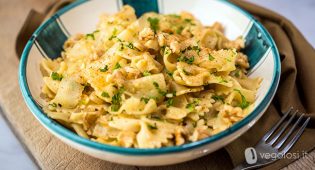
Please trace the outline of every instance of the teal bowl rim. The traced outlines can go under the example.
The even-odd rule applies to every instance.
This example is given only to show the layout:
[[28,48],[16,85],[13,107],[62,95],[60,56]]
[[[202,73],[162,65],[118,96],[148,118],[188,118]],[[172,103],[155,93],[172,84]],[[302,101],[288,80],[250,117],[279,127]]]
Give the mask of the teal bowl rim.
[[27,43],[23,51],[19,67],[19,83],[23,97],[27,105],[35,116],[46,128],[63,137],[80,145],[97,150],[110,152],[125,155],[134,155],[138,156],[167,154],[170,153],[181,152],[200,147],[223,138],[232,134],[253,121],[255,117],[256,117],[268,107],[275,93],[279,83],[281,69],[279,53],[274,41],[271,36],[260,23],[253,18],[250,14],[237,6],[227,1],[220,1],[237,10],[253,21],[253,25],[255,25],[261,30],[263,35],[266,36],[271,45],[271,49],[273,54],[275,63],[274,65],[273,80],[268,92],[264,97],[260,105],[259,105],[246,117],[229,128],[217,134],[199,141],[189,143],[178,146],[166,147],[150,149],[126,148],[104,144],[99,143],[83,138],[49,118],[36,103],[30,92],[27,82],[26,71],[27,62],[29,53],[37,35],[41,31],[54,20],[57,15],[60,15],[85,2],[89,2],[86,0],[79,0],[67,6],[60,10],[53,16],[42,24],[34,33]]

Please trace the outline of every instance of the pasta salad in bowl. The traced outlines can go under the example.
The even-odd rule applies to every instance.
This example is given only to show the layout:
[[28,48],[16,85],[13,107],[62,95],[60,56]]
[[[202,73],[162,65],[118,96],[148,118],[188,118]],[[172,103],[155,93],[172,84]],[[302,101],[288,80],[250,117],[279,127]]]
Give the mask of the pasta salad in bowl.
[[[96,157],[118,163],[137,165],[166,165],[191,160],[211,152],[224,146],[243,133],[261,116],[273,97],[279,80],[279,58],[274,42],[262,26],[251,18],[247,13],[227,2],[219,1],[207,2],[209,8],[219,7],[225,10],[209,13],[209,16],[200,16],[200,12],[208,8],[200,6],[202,0],[194,2],[185,1],[179,6],[174,6],[174,0],[159,2],[123,1],[115,4],[119,10],[105,9],[98,7],[111,2],[96,1],[83,3],[79,1],[57,12],[54,17],[44,23],[34,34],[23,52],[20,67],[20,83],[23,95],[32,112],[46,128],[59,138],[75,148]],[[94,29],[91,21],[87,27],[81,28],[83,21],[80,17],[78,11],[90,11],[93,7],[97,9],[91,14],[82,18],[91,20],[99,10],[110,12],[100,16],[98,21],[94,20]],[[236,22],[228,17],[231,10],[236,18]],[[188,8],[192,2],[195,8]],[[149,5],[147,10],[142,4]],[[143,157],[149,158],[144,162]],[[195,9],[202,9],[197,13]]]

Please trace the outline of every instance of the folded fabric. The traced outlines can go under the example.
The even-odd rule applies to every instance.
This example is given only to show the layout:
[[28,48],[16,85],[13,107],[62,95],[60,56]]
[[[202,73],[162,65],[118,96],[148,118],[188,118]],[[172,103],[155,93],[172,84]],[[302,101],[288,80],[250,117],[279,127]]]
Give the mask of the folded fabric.
[[[298,30],[285,18],[273,12],[246,2],[237,0],[232,0],[232,2],[254,15],[268,30],[273,37],[278,47],[281,56],[282,66],[282,71],[280,84],[276,95],[272,103],[263,116],[251,129],[239,138],[227,146],[225,148],[235,166],[245,160],[244,151],[247,147],[254,146],[268,129],[275,124],[286,110],[292,106],[312,117],[310,124],[301,138],[291,150],[290,153],[303,153],[314,148],[315,144],[315,138],[311,135],[315,135],[315,105],[311,102],[315,102],[315,90],[311,89],[315,86],[315,76],[311,76],[315,71],[315,52],[311,45],[307,42]],[[120,165],[110,163],[96,159],[81,153],[67,146],[53,137],[40,127],[37,131],[28,130],[28,134],[20,134],[20,138],[24,141],[32,154],[40,166],[44,169],[66,168],[72,169],[76,168],[81,169],[112,169],[116,168],[121,169],[128,169],[132,167]],[[200,159],[181,164],[168,167],[168,169],[203,169],[206,167],[213,169],[227,169],[231,168],[230,160],[224,150],[220,150]],[[21,41],[17,40],[17,53],[20,54],[27,40],[34,30],[49,14],[37,14],[33,11],[27,21],[19,37]],[[28,117],[32,116],[30,112],[26,110],[26,108],[23,104],[23,109],[12,109],[16,111],[11,113],[9,107],[7,114],[10,122],[18,127],[24,128],[29,127],[25,124],[38,124],[34,118],[27,121],[21,121],[21,117]],[[295,159],[283,159],[267,167],[271,169],[278,169],[287,165]],[[72,0],[64,0],[50,7],[50,14],[55,10],[64,5],[64,2],[68,3]],[[42,141],[51,141],[46,143],[34,140],[39,135]],[[15,101],[22,101],[22,96],[15,94],[19,100]],[[33,140],[29,136],[35,136]],[[17,81],[12,83],[17,84]],[[224,162],[223,166],[221,162]]]
[[[294,146],[289,152],[291,153],[295,153],[301,157],[306,152],[312,150],[315,146],[315,102],[315,90],[313,89],[315,86],[315,76],[312,74],[315,73],[315,49],[307,42],[303,36],[290,21],[274,12],[247,2],[236,0],[230,0],[235,4],[244,9],[253,15],[262,23],[272,36],[278,48],[281,59],[281,77],[279,86],[276,94],[270,106],[259,121],[247,132],[239,138],[227,146],[225,147],[229,154],[234,165],[240,164],[241,162],[245,160],[244,151],[247,147],[254,146],[265,133],[278,121],[285,111],[292,107],[304,113],[311,118],[311,122],[299,141]],[[265,169],[278,169],[287,165],[299,157],[296,158],[288,156],[270,165]]]

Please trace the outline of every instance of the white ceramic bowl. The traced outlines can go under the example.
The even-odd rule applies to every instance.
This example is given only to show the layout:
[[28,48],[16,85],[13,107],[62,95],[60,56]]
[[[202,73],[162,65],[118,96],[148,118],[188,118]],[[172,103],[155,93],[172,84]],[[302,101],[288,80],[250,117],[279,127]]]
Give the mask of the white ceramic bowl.
[[[80,151],[101,159],[117,163],[142,166],[163,165],[178,163],[194,159],[210,153],[223,147],[238,137],[250,128],[262,115],[270,103],[274,95],[278,85],[280,76],[280,62],[278,52],[274,42],[271,37],[262,25],[256,21],[251,15],[227,1],[210,0],[109,0],[94,0],[92,1],[80,0],[68,6],[59,11],[39,27],[28,42],[23,52],[20,64],[19,77],[20,87],[25,100],[29,108],[42,125],[57,137],[69,145]],[[153,149],[145,149],[125,148],[102,144],[88,140],[77,135],[46,116],[41,107],[40,89],[43,84],[39,67],[39,63],[43,57],[55,58],[59,56],[62,49],[62,45],[69,35],[77,33],[87,33],[92,32],[100,14],[104,12],[111,13],[117,12],[124,4],[129,4],[135,8],[138,16],[145,12],[154,11],[161,13],[177,13],[183,10],[191,12],[193,14],[205,24],[209,25],[216,21],[223,23],[227,37],[233,39],[240,35],[244,36],[246,40],[246,47],[243,52],[248,55],[251,67],[249,73],[253,77],[262,77],[263,81],[259,90],[254,109],[248,116],[228,129],[218,134],[199,141],[178,146]]]

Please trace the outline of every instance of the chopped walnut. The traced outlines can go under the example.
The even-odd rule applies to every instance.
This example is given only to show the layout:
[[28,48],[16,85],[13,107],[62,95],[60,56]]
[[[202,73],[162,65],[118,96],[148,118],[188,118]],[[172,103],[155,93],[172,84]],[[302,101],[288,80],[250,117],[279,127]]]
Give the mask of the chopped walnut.
[[218,22],[216,22],[210,27],[213,29],[218,31],[222,33],[224,32],[224,28],[222,24]]
[[183,137],[182,138],[181,130],[180,129],[176,129],[174,134],[175,138],[175,143],[177,146],[180,145],[184,144],[185,141]]
[[142,40],[146,41],[151,40],[155,39],[154,38],[154,33],[152,29],[150,28],[145,28],[141,31],[140,31],[139,35],[139,39]]
[[157,40],[148,40],[144,45],[145,47],[149,49],[153,49],[154,51],[158,51],[159,49],[159,45]]
[[176,41],[174,41],[170,43],[170,49],[171,49],[173,53],[178,54],[180,53],[180,44]]
[[242,37],[238,37],[236,40],[230,41],[229,40],[223,43],[223,47],[226,48],[234,48],[238,50],[239,50],[245,47],[245,43],[243,38]]
[[122,86],[124,84],[125,80],[125,78],[123,74],[121,69],[117,70],[114,70],[114,71],[112,75],[113,75],[113,79],[116,81],[119,86]]
[[233,107],[228,105],[225,105],[221,111],[219,113],[220,116],[222,116],[223,121],[227,122],[225,123],[229,123],[233,124],[241,120],[244,116],[241,114],[243,113],[241,108],[237,107]]
[[241,67],[247,69],[249,68],[249,64],[248,59],[246,55],[240,52],[239,52],[236,57],[236,59],[235,63]]
[[124,68],[127,74],[126,77],[128,79],[136,79],[140,77],[141,76],[141,72],[139,70],[132,67],[127,66],[127,67]]
[[77,34],[73,36],[68,39],[64,44],[63,48],[65,49],[73,47],[75,43],[84,37],[84,35],[82,34]]

